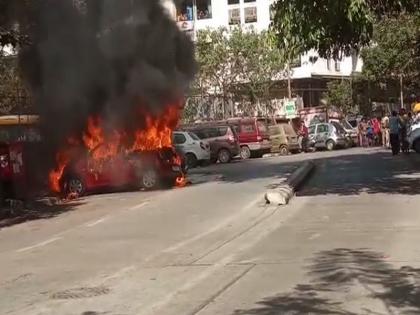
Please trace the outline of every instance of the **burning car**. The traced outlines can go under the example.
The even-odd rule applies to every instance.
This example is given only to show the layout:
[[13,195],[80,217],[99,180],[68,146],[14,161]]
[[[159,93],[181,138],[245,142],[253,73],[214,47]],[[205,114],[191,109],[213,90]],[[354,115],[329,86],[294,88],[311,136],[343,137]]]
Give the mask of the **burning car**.
[[69,162],[64,169],[59,182],[60,187],[60,191],[67,195],[72,195],[79,196],[92,191],[97,191],[102,189],[129,188],[135,188],[154,189],[162,185],[169,186],[174,186],[179,179],[184,177],[185,171],[185,164],[172,148],[164,148],[156,150],[138,151],[128,153],[120,152],[113,157],[98,160],[94,157],[96,152],[102,150],[102,145],[95,150],[82,153],[77,149],[74,155],[76,157]]

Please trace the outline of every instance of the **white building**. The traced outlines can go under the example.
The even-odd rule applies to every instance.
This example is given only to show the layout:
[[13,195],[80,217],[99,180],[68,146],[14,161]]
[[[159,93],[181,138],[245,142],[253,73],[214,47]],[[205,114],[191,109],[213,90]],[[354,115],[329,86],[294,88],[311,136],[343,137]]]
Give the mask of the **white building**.
[[[269,27],[271,20],[271,5],[274,0],[184,0],[177,10],[171,0],[162,0],[177,22],[180,28],[191,35],[194,39],[197,31],[208,28],[229,27],[240,25],[244,27],[248,26],[252,26],[258,30],[264,30]],[[332,80],[349,78],[353,73],[362,71],[362,60],[356,56],[346,57],[341,60],[328,60],[321,58],[314,50],[302,55],[296,67],[293,68],[292,83],[293,92],[303,97],[305,106],[313,106],[320,105],[321,98],[323,93],[326,89],[326,83]],[[279,83],[278,94],[279,97],[286,96],[286,87]]]

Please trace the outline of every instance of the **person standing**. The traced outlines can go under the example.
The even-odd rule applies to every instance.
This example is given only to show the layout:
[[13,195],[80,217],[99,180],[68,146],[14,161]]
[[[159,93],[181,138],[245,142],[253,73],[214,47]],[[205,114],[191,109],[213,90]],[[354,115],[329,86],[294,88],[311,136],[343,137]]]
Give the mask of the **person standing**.
[[398,155],[400,151],[400,136],[399,138],[400,132],[400,120],[396,111],[392,111],[392,114],[390,119],[389,120],[389,124],[390,142],[393,156],[394,155]]
[[383,147],[389,149],[390,147],[390,139],[389,122],[389,118],[387,114],[384,114],[386,115],[382,118],[381,123],[382,145]]
[[375,145],[380,145],[381,137],[381,125],[379,119],[376,117],[375,116],[372,120],[373,130],[374,128]]
[[367,144],[367,140],[366,136],[367,130],[367,125],[365,117],[364,119],[363,117],[359,123],[358,128],[359,140],[359,144],[361,147],[365,147]]

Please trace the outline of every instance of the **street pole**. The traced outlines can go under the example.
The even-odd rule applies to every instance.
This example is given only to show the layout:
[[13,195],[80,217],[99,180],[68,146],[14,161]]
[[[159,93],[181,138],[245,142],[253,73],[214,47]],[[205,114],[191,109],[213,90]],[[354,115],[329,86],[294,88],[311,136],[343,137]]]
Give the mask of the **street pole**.
[[400,96],[401,108],[404,108],[404,99],[403,84],[403,77],[401,73],[400,75]]
[[192,5],[193,3],[193,41],[195,42],[197,38],[196,29],[197,10],[197,5],[196,0],[193,0]]
[[287,72],[288,88],[288,95],[289,101],[292,97],[291,82],[290,66],[290,63],[288,63],[287,66]]

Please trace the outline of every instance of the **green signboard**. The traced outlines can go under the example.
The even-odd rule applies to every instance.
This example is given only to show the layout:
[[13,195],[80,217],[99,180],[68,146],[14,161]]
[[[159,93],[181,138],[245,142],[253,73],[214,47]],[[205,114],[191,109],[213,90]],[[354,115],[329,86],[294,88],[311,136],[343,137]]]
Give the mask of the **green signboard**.
[[287,101],[285,104],[285,114],[287,119],[292,119],[297,117],[297,111],[295,101]]

